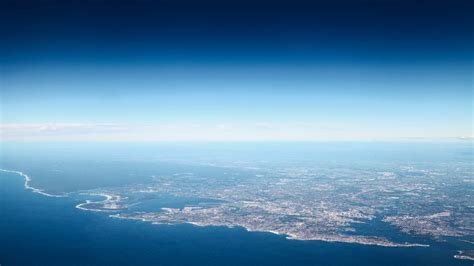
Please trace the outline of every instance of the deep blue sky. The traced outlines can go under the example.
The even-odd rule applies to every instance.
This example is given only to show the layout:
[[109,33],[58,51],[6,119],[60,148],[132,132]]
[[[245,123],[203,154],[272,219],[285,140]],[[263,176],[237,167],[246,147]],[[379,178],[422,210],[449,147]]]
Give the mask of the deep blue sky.
[[[64,139],[83,139],[86,134],[92,139],[175,139],[219,139],[293,139],[453,138],[472,136],[473,43],[473,1],[423,1],[369,0],[308,2],[298,1],[22,1],[5,0],[0,9],[0,32],[2,123],[11,130],[20,130],[22,137],[34,139],[45,128],[61,131]],[[119,134],[112,129],[103,134],[98,125],[120,126]],[[21,134],[16,131],[5,134],[8,138]],[[149,131],[141,136],[134,131]]]

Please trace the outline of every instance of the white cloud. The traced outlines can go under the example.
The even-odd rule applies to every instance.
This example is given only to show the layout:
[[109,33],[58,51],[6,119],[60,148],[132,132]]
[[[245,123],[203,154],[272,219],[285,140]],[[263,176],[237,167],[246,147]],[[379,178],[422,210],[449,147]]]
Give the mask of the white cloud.
[[0,124],[0,131],[4,134],[8,135],[37,134],[44,134],[51,133],[55,134],[68,133],[85,133],[92,132],[113,131],[122,129],[126,129],[123,126],[110,124],[92,124],[70,123],[45,123],[43,124],[36,123],[32,124]]
[[461,136],[456,139],[468,141],[472,141],[474,140],[474,136]]

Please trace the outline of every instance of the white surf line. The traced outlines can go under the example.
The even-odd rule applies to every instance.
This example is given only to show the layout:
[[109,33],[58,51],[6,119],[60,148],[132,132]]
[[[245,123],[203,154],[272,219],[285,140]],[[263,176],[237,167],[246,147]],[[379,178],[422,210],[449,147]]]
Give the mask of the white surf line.
[[41,189],[30,186],[31,178],[26,174],[20,171],[11,170],[5,169],[0,169],[0,172],[12,173],[17,174],[23,177],[24,177],[25,181],[24,182],[24,188],[33,192],[36,193],[46,196],[51,197],[66,197],[66,194],[61,195],[53,194],[46,193],[43,189]]
[[[120,201],[120,196],[106,194],[104,193],[83,193],[87,195],[102,196],[106,199],[101,201],[97,201],[85,200],[87,201],[76,205],[75,207],[82,210],[87,211],[107,212],[114,211],[114,209],[95,209],[83,207],[92,203],[102,203],[100,204],[114,203]],[[12,173],[17,174],[23,177],[25,181],[24,182],[24,188],[33,192],[49,197],[57,197],[55,198],[63,197],[67,197],[69,194],[50,194],[41,189],[30,186],[31,179],[32,178],[23,172],[14,170],[2,169],[0,167],[0,172]]]
[[75,206],[78,210],[79,209],[87,211],[106,212],[116,211],[119,208],[110,207],[108,208],[104,207],[103,209],[91,208],[83,207],[92,204],[101,204],[105,206],[107,204],[115,204],[120,201],[121,197],[117,195],[113,195],[104,193],[82,193],[86,195],[99,196],[105,197],[105,199],[100,201],[96,201],[86,200],[86,202],[81,203]]
[[462,241],[470,244],[474,244],[474,241],[464,240],[460,240]]

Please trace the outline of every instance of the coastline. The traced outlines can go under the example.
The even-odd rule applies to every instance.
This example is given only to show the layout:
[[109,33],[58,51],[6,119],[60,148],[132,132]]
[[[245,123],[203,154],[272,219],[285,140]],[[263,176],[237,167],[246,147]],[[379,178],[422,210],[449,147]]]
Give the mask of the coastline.
[[188,224],[199,227],[210,227],[223,226],[231,229],[236,227],[240,227],[244,229],[249,232],[261,232],[285,236],[286,240],[307,241],[311,241],[334,242],[352,244],[367,245],[385,247],[400,247],[404,248],[415,247],[421,247],[426,248],[431,246],[427,244],[411,243],[408,242],[400,243],[393,242],[383,238],[377,238],[369,237],[365,236],[355,237],[340,235],[323,235],[309,239],[301,238],[295,235],[291,235],[284,233],[272,230],[254,230],[250,228],[240,225],[211,224],[206,224],[194,222],[188,222],[166,223],[157,222],[152,220],[141,217],[126,216],[122,216],[119,214],[113,214],[108,217],[119,219],[123,219],[134,220],[144,222],[148,222],[152,224],[177,225],[182,224]]
[[[180,224],[189,224],[200,227],[213,226],[224,226],[228,228],[241,227],[250,232],[262,232],[285,236],[285,238],[289,240],[306,241],[316,241],[331,242],[348,243],[364,245],[368,245],[386,247],[428,247],[431,245],[403,242],[405,243],[400,243],[392,242],[386,239],[369,237],[365,236],[355,237],[340,235],[323,235],[316,237],[306,239],[297,236],[271,230],[256,230],[240,225],[222,225],[204,224],[193,222],[183,222],[181,223],[165,223],[169,225]],[[103,212],[111,212],[119,210],[117,203],[120,201],[120,196],[113,195],[102,193],[83,193],[88,195],[101,196],[105,198],[104,200],[96,201],[86,200],[85,202],[77,204],[75,208],[86,211]],[[13,173],[22,176],[24,179],[24,188],[33,192],[49,197],[67,197],[69,194],[50,194],[39,188],[36,188],[30,185],[31,177],[20,171],[4,169],[0,169],[0,172]],[[125,217],[118,214],[108,215],[112,218],[138,220],[144,222],[150,222],[153,224],[163,224],[139,217]],[[97,208],[90,208],[84,207],[89,204],[102,204],[105,206],[109,206],[103,209]],[[457,257],[461,257],[458,253]]]
[[[94,196],[101,196],[105,198],[105,199],[100,201],[96,201],[86,200],[85,202],[77,204],[75,208],[86,211],[105,212],[109,212],[119,210],[117,203],[118,202],[120,201],[120,196],[118,196],[102,193],[93,193],[89,194],[85,193],[82,193],[82,194]],[[88,205],[90,204],[104,204],[102,205],[107,206],[109,207],[103,209],[93,208],[88,208],[84,206]]]
[[31,177],[24,173],[24,172],[12,170],[4,169],[0,169],[0,172],[13,173],[19,175],[23,177],[25,181],[24,182],[24,188],[33,192],[36,193],[49,197],[65,197],[68,195],[66,194],[50,194],[46,192],[42,189],[38,188],[36,188],[30,185],[31,179]]

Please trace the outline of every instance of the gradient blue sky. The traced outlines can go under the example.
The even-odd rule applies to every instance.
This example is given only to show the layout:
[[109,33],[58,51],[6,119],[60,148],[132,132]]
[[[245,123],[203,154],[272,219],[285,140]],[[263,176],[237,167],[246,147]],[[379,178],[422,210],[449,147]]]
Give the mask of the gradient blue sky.
[[1,106],[2,140],[314,140],[421,139],[472,138],[473,54],[472,1],[337,1],[333,4],[312,2],[273,2],[151,1],[46,1],[39,4],[33,1],[6,1],[2,12],[1,31],[6,40],[0,44],[1,66]]

